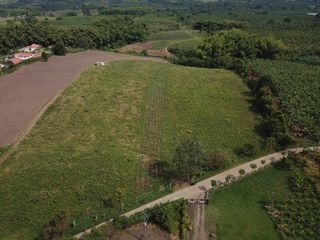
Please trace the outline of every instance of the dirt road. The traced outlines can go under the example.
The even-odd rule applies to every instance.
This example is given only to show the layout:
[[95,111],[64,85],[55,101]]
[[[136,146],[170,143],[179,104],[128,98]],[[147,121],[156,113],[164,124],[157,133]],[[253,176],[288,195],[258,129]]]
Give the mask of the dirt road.
[[[289,149],[285,151],[281,152],[277,152],[251,161],[240,165],[216,175],[208,178],[200,182],[195,185],[187,187],[165,196],[126,213],[121,216],[129,217],[146,209],[154,207],[159,204],[168,202],[180,199],[190,199],[199,198],[199,196],[205,197],[205,190],[211,189],[211,180],[219,181],[223,183],[227,181],[225,179],[228,175],[232,175],[237,178],[241,177],[240,176],[239,170],[244,169],[247,175],[251,174],[258,170],[263,168],[268,165],[275,162],[279,161],[290,152],[298,153],[304,150],[304,148],[295,148],[293,149]],[[91,232],[92,228],[90,228],[83,232],[76,235],[75,238],[80,239],[85,235]],[[309,149],[313,150],[320,149],[320,147],[310,147]],[[104,225],[108,222],[104,222],[95,227],[99,227]],[[256,169],[251,167],[252,163],[256,165]]]
[[60,57],[56,56],[51,57],[48,62],[39,62],[21,67],[21,68],[13,73],[0,77],[0,148],[12,144],[21,136],[26,129],[30,128],[30,126],[43,107],[58,93],[62,91],[68,83],[76,77],[82,71],[87,67],[99,61],[109,62],[123,60],[139,60],[165,62],[165,60],[157,58],[143,57],[120,54],[97,51],[88,51]]
[[189,216],[192,221],[192,231],[188,233],[188,235],[187,239],[192,240],[206,240],[207,238],[207,236],[205,230],[205,205],[189,205],[188,208]]

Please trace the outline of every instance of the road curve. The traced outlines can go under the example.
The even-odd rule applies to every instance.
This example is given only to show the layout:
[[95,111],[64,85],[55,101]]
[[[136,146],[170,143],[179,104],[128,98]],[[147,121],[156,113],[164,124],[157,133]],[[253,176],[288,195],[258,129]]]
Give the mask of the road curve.
[[65,88],[69,82],[73,80],[78,75],[87,67],[97,62],[106,62],[124,60],[140,60],[162,62],[167,62],[163,59],[157,58],[134,56],[100,51],[87,51],[76,53],[65,56],[54,56],[50,58],[48,62],[38,62],[24,66],[10,74],[0,77],[0,148],[12,144],[19,139],[25,130],[31,127],[33,121],[37,116],[41,110],[51,99]]
[[[246,175],[249,175],[275,162],[280,161],[283,157],[287,156],[290,152],[297,153],[301,152],[307,148],[294,148],[279,152],[270,154],[240,165],[228,170],[208,178],[192,186],[187,187],[176,191],[170,194],[160,198],[147,204],[141,206],[137,208],[122,215],[123,216],[129,217],[135,214],[156,206],[160,204],[180,199],[188,199],[199,198],[199,196],[204,196],[204,192],[211,189],[211,181],[214,180],[218,182],[224,183],[226,182],[225,178],[229,175],[232,175],[238,179],[241,177],[239,172],[240,168],[245,170]],[[74,236],[76,239],[80,239],[86,235],[91,233],[93,228],[98,228],[105,225],[107,222],[102,223]],[[315,150],[319,150],[320,147],[310,147],[306,149]],[[251,167],[252,164],[256,164],[256,168]]]

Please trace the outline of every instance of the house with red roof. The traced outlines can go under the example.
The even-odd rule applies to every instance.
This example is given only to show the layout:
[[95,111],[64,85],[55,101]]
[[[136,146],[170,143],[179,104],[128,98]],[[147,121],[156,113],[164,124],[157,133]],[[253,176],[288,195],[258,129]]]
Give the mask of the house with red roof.
[[14,57],[14,58],[9,59],[7,62],[11,65],[16,65],[22,62],[24,60],[19,58]]
[[32,44],[30,45],[20,49],[20,51],[30,53],[30,52],[34,52],[40,49],[41,46],[37,44]]
[[19,52],[20,53],[16,53],[14,56],[14,57],[19,59],[26,60],[33,58],[33,56],[36,54],[24,52]]

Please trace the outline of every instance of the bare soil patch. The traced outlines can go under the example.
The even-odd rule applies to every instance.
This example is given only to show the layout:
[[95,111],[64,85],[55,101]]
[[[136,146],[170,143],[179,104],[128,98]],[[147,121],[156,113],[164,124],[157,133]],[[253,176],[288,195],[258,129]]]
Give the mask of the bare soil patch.
[[153,46],[155,42],[153,41],[149,41],[145,42],[140,42],[132,44],[127,45],[120,48],[118,50],[119,53],[135,52],[140,53],[144,50],[151,49]]
[[162,48],[164,49],[157,50],[151,49],[147,50],[148,55],[151,56],[158,57],[162,57],[169,58],[175,56],[166,49],[168,48]]
[[159,240],[173,240],[176,238],[171,237],[171,235],[167,232],[161,229],[161,228],[154,224],[147,224],[145,227],[143,222],[139,224],[135,225],[121,232],[114,235],[111,239],[118,240],[136,240],[140,239]]
[[141,53],[145,50],[146,50],[148,55],[150,56],[157,57],[162,57],[166,58],[173,57],[173,54],[168,51],[167,48],[165,48],[158,50],[152,49],[155,43],[155,41],[149,41],[145,42],[141,42],[128,45],[125,46],[118,49],[118,52],[121,53],[127,53],[132,52]]
[[6,75],[0,78],[0,142],[0,147],[9,145],[15,142],[23,133],[27,129],[31,127],[33,120],[41,110],[53,97],[64,89],[67,84],[79,74],[82,70],[98,61],[102,61],[106,62],[124,60],[139,60],[165,62],[165,60],[156,58],[134,56],[100,51],[88,51],[84,52],[72,54],[63,57],[55,56],[51,57],[48,62],[39,62],[21,67],[20,69],[11,74]]

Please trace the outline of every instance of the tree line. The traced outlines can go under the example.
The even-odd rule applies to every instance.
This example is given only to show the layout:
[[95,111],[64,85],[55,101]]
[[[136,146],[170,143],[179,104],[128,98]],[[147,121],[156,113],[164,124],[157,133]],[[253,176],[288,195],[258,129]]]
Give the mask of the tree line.
[[0,27],[0,54],[7,54],[14,50],[32,43],[37,43],[46,47],[53,45],[59,42],[64,44],[66,47],[79,48],[83,48],[87,49],[91,48],[104,49],[112,48],[143,40],[147,34],[146,25],[143,23],[135,21],[134,19],[126,16],[127,17],[116,17],[100,20],[87,27],[80,27],[68,29],[53,26],[46,22],[41,22],[34,19],[26,20],[22,20],[19,22],[12,22],[4,26]]

